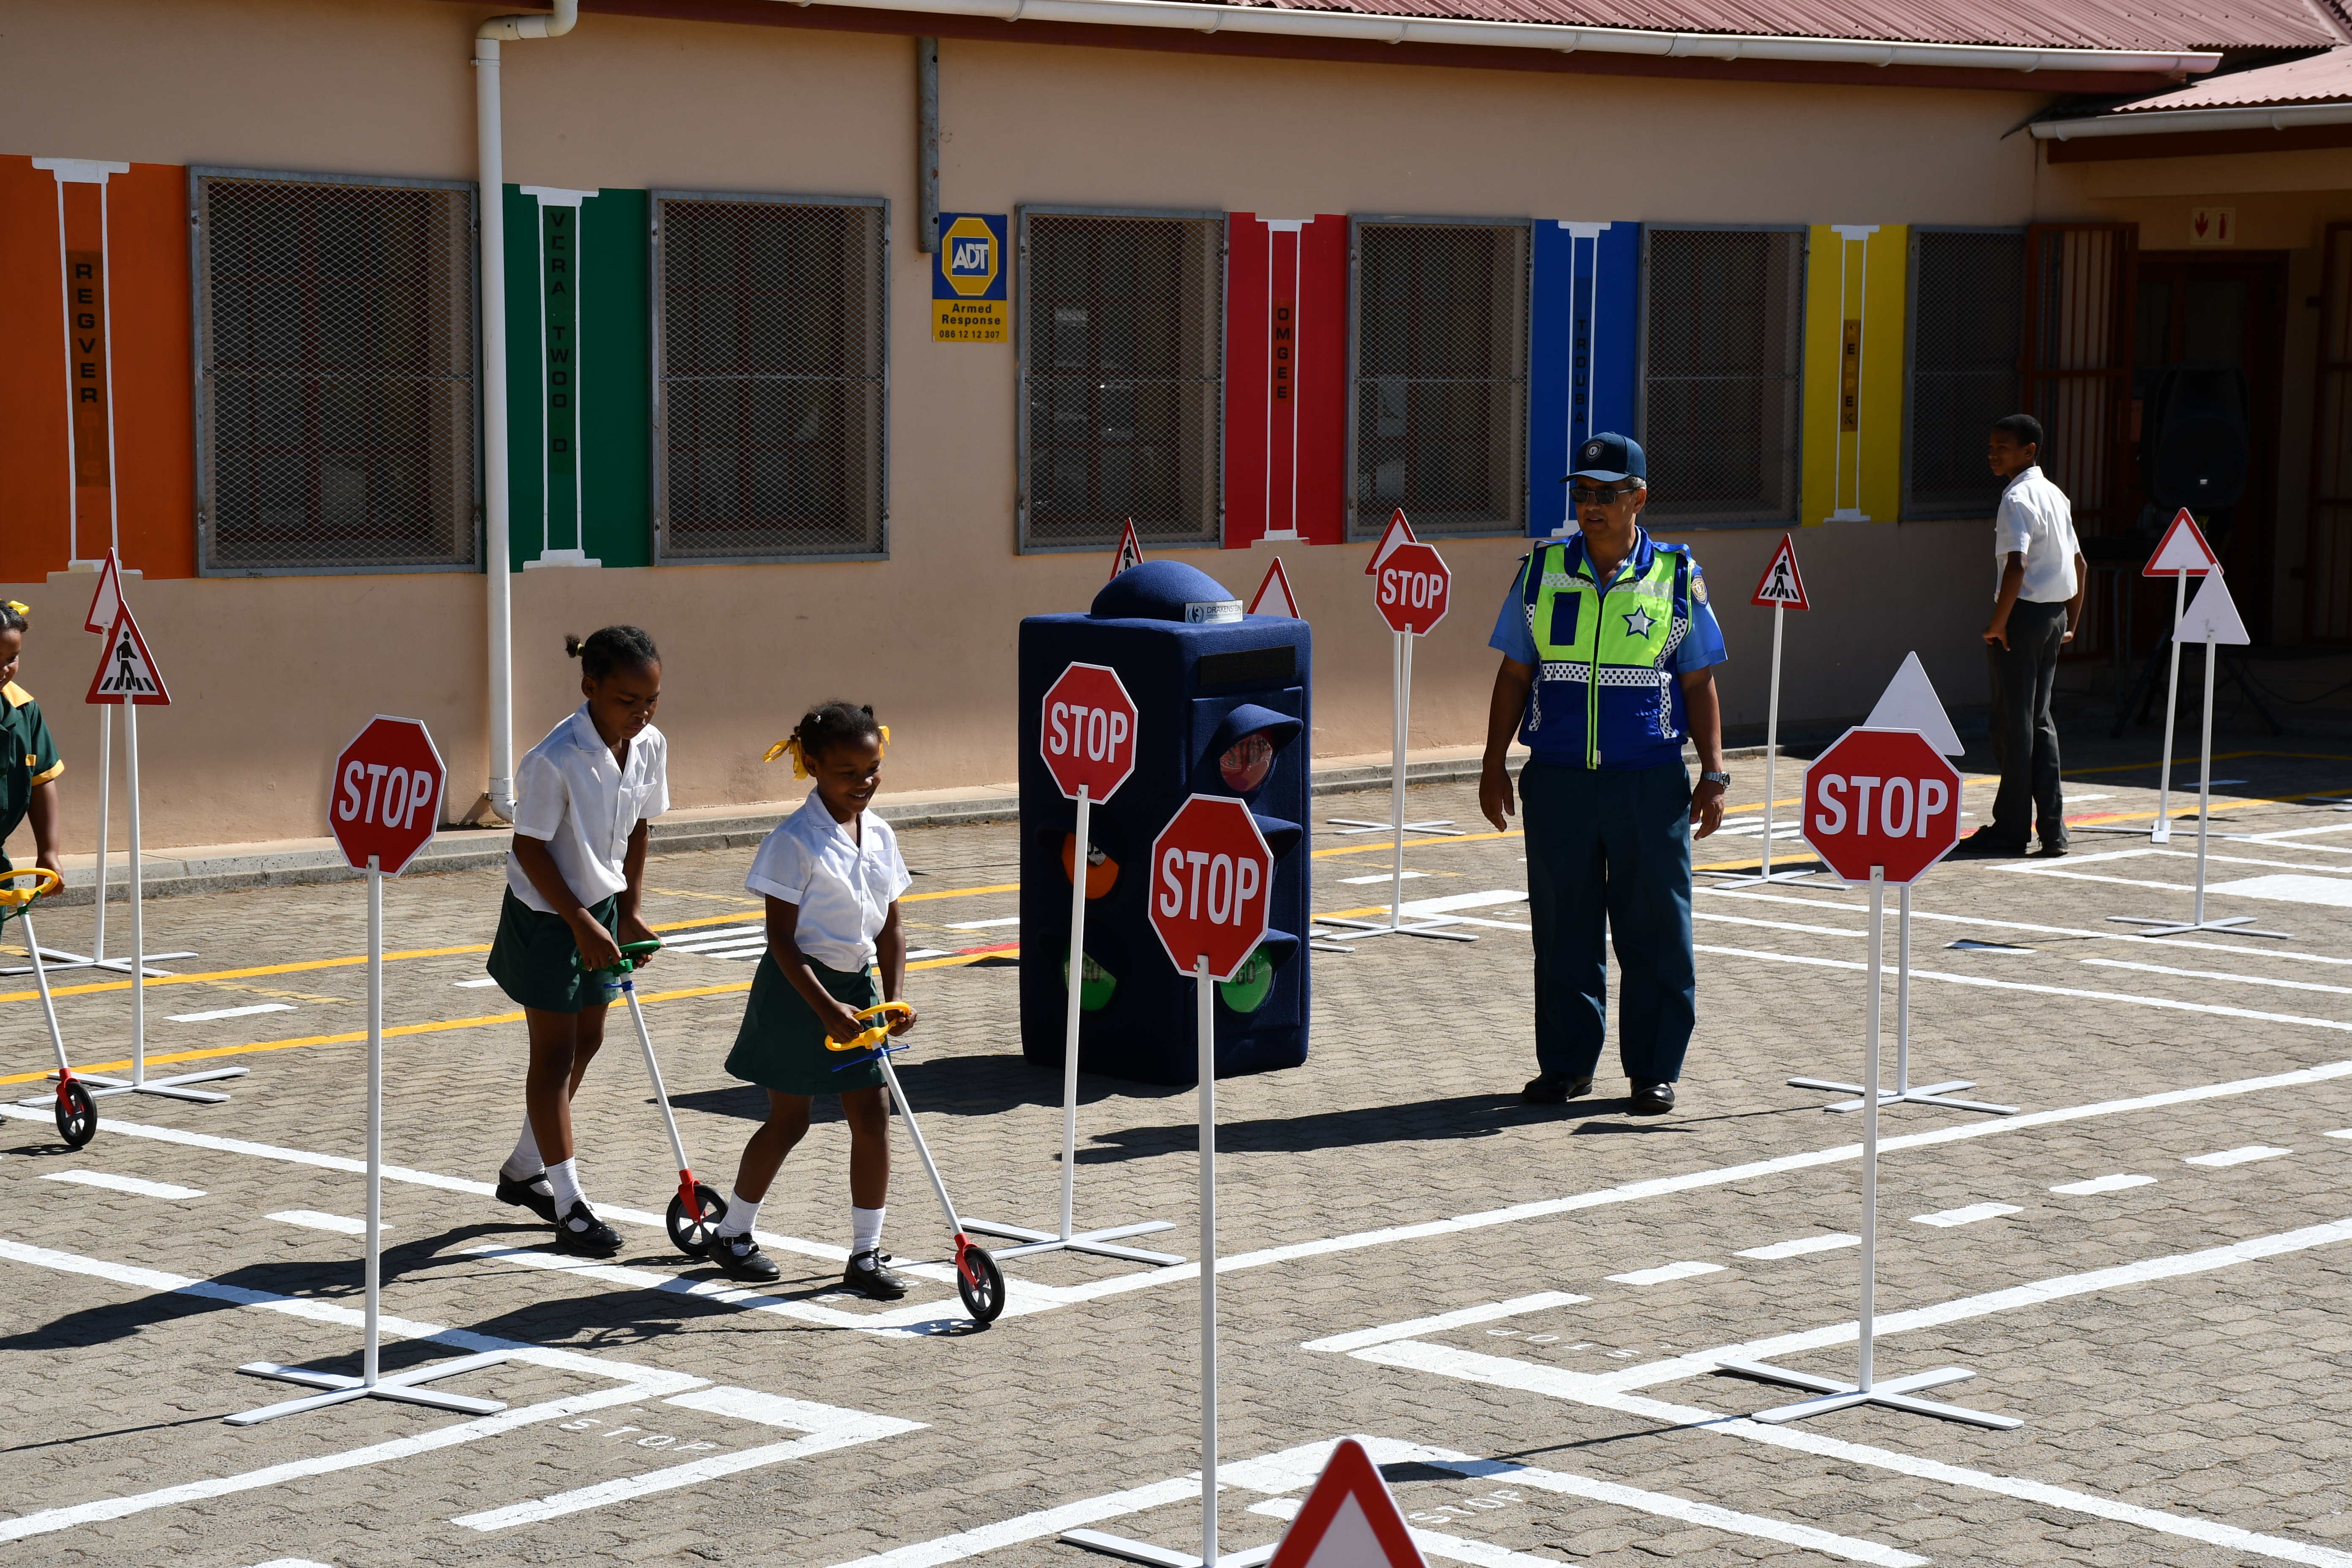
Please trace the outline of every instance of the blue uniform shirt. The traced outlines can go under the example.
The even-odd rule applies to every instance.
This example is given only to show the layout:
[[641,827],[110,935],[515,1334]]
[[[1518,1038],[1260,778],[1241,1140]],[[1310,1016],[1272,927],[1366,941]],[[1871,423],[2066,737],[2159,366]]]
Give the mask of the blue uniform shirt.
[[[1604,770],[1647,768],[1680,761],[1688,716],[1679,681],[1671,689],[1672,718],[1676,738],[1669,740],[1646,731],[1633,715],[1636,689],[1604,686],[1600,694],[1601,748]],[[1672,658],[1676,676],[1726,662],[1727,655],[1701,569],[1694,559],[1689,566],[1689,627]],[[1523,716],[1519,737],[1537,761],[1582,768],[1585,753],[1582,704],[1561,704],[1565,716],[1548,707],[1546,726],[1531,737]],[[1489,646],[1514,661],[1531,666],[1539,663],[1516,572],[1496,621]],[[1634,550],[1619,570],[1621,577],[1646,573],[1660,548],[1638,526]],[[1567,541],[1569,570],[1591,578],[1580,533]]]

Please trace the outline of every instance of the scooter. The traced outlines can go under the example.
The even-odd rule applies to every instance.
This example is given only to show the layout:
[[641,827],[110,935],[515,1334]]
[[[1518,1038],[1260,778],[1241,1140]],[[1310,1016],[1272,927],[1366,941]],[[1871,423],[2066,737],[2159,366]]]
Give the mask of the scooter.
[[[0,924],[5,924],[5,911],[15,910],[15,919],[23,930],[58,1064],[54,1112],[59,1134],[67,1145],[78,1149],[87,1145],[94,1136],[98,1122],[94,1100],[88,1089],[72,1076],[37,937],[30,918],[29,906],[36,898],[62,889],[62,879],[42,868],[0,872],[0,883],[30,877],[37,879],[32,888],[0,887]],[[42,1103],[38,1099],[24,1101],[27,1105]]]
[[917,1152],[944,1211],[953,1237],[958,1294],[974,1321],[983,1325],[992,1322],[1003,1312],[1006,1299],[1003,1275],[992,1257],[967,1237],[888,1058],[908,1047],[887,1043],[896,1015],[912,1015],[910,1005],[893,1001],[858,1011],[855,1016],[872,1025],[847,1043],[826,1039],[827,1049],[842,1053],[866,1051],[871,1054],[838,1064],[836,1071],[872,1059],[879,1064]]
[[632,976],[640,960],[663,947],[658,940],[622,944],[620,961],[598,973],[614,973],[634,1021],[646,1064],[673,1151],[678,1172],[678,1190],[667,1207],[667,1227],[671,1242],[681,1253],[697,1259],[707,1255],[710,1237],[727,1212],[726,1201],[716,1190],[696,1179],[684,1148]]

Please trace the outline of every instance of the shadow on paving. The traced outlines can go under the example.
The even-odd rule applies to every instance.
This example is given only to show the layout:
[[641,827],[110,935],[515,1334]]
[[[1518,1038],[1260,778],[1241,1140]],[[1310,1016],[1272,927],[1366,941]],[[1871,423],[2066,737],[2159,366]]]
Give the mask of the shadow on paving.
[[[1222,1152],[1301,1152],[1393,1142],[1428,1142],[1491,1137],[1518,1127],[1563,1120],[1559,1108],[1525,1105],[1516,1093],[1490,1093],[1295,1117],[1219,1123],[1217,1146]],[[1097,1134],[1092,1147],[1078,1151],[1079,1163],[1109,1163],[1196,1149],[1198,1122],[1187,1121],[1160,1126],[1136,1127]],[[1677,1130],[1668,1121],[1622,1122],[1585,1121],[1577,1133],[1645,1133]],[[1611,1114],[1623,1104],[1604,1100],[1579,1104],[1568,1114],[1584,1117]]]
[[[990,1116],[1018,1108],[1058,1108],[1062,1102],[1062,1080],[1059,1069],[1034,1065],[1019,1056],[1001,1053],[911,1060],[901,1055],[893,1064],[918,1115]],[[766,1090],[742,1083],[730,1088],[672,1096],[673,1107],[757,1121],[766,1119]],[[1116,1099],[1159,1100],[1192,1094],[1192,1085],[1153,1085],[1081,1073],[1079,1103],[1093,1104]],[[840,1121],[836,1097],[818,1096],[812,1112],[812,1122]]]

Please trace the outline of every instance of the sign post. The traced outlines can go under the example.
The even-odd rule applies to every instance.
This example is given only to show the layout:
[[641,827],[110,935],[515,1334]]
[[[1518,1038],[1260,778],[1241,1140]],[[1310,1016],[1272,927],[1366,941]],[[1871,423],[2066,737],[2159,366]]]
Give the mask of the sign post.
[[1776,874],[1771,868],[1775,818],[1778,711],[1780,706],[1784,612],[1789,609],[1810,610],[1810,605],[1794,554],[1792,536],[1785,534],[1751,597],[1751,605],[1773,610],[1772,653],[1768,701],[1767,767],[1760,861],[1758,873],[1702,868],[1706,874],[1731,879],[1722,885],[1734,887],[1797,879],[1816,874],[1811,867]]
[[364,1321],[362,1374],[355,1378],[264,1362],[243,1364],[240,1373],[328,1391],[226,1416],[229,1425],[247,1426],[361,1398],[379,1397],[472,1415],[489,1415],[505,1408],[504,1404],[421,1388],[425,1383],[502,1362],[507,1352],[484,1352],[383,1377],[379,1366],[383,1068],[383,879],[399,875],[436,833],[445,777],[442,762],[425,727],[419,721],[378,715],[338,754],[328,807],[329,825],[349,865],[368,874],[368,1048]]
[[1138,752],[1138,710],[1114,668],[1073,661],[1046,692],[1041,705],[1040,754],[1063,794],[1076,804],[1071,859],[1072,900],[1066,984],[1065,1089],[1059,1228],[1055,1234],[965,1216],[968,1231],[1013,1238],[1021,1245],[995,1250],[998,1259],[1063,1248],[1162,1266],[1182,1262],[1178,1256],[1110,1245],[1113,1239],[1174,1228],[1170,1221],[1150,1221],[1084,1233],[1073,1231],[1078,1068],[1092,805],[1108,800],[1134,772]]
[[1807,768],[1801,818],[1808,843],[1843,882],[1869,886],[1870,911],[1866,1043],[1863,1085],[1863,1213],[1857,1379],[1853,1384],[1760,1363],[1722,1361],[1719,1367],[1756,1379],[1807,1390],[1814,1398],[1759,1412],[1754,1418],[1775,1425],[1865,1404],[2005,1431],[2023,1425],[2019,1419],[1911,1396],[1915,1392],[1974,1377],[1966,1368],[1948,1367],[1880,1383],[1874,1373],[1874,1327],[1885,889],[1890,880],[1906,888],[1958,844],[1959,778],[1950,763],[1916,731],[1856,727],[1831,745]]
[[1390,831],[1393,836],[1391,897],[1386,922],[1325,917],[1316,923],[1347,930],[1349,941],[1399,934],[1456,942],[1476,942],[1475,934],[1447,929],[1457,922],[1443,916],[1404,925],[1402,916],[1404,841],[1407,831],[1462,836],[1448,818],[1407,823],[1404,813],[1413,638],[1430,631],[1444,617],[1450,596],[1450,572],[1435,550],[1414,540],[1402,509],[1395,513],[1366,571],[1376,582],[1375,606],[1392,631],[1392,685],[1393,689],[1391,815],[1387,824],[1344,818],[1328,819],[1345,832]]
[[1217,1491],[1214,985],[1233,979],[1268,934],[1274,858],[1246,804],[1235,797],[1192,795],[1152,842],[1150,920],[1171,961],[1195,982],[1200,1133],[1202,1550],[1197,1558],[1097,1531],[1076,1530],[1060,1536],[1066,1542],[1159,1568],[1218,1568]]
[[[2177,708],[2180,645],[2187,604],[2186,586],[2190,576],[2205,576],[2216,570],[2219,562],[2187,508],[2179,510],[2158,549],[2142,570],[2143,576],[2174,575],[2176,583],[2176,601],[2167,692],[2167,710],[2160,764],[2158,809],[2149,835],[2152,843],[2168,843],[2171,836],[2168,797]],[[2207,684],[2211,687],[2211,673],[2209,663]]]

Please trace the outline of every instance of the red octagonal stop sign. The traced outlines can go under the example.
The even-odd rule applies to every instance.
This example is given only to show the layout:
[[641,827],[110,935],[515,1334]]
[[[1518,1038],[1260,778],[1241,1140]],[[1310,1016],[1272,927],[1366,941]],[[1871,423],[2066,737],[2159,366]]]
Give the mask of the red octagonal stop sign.
[[396,876],[435,835],[445,777],[443,763],[425,725],[420,721],[378,715],[348,743],[336,759],[329,810],[330,826],[348,862],[356,869],[366,869],[371,857],[378,857],[383,873]]
[[1885,882],[1902,885],[1915,880],[1958,843],[1960,778],[1955,767],[1916,731],[1856,727],[1850,730],[1812,762],[1806,771],[1801,829],[1806,841],[1843,881],[1867,883],[1873,867],[1883,867]]
[[1137,752],[1137,709],[1116,672],[1108,667],[1074,661],[1044,695],[1041,720],[1041,750],[1045,763],[1066,797],[1076,799],[1082,785],[1092,802],[1107,801],[1135,770]]
[[1200,955],[1207,955],[1211,978],[1230,981],[1269,930],[1273,857],[1245,804],[1230,796],[1191,795],[1156,838],[1152,847],[1150,919],[1177,969],[1193,973]]
[[1381,563],[1377,574],[1376,606],[1394,631],[1426,635],[1444,616],[1450,593],[1450,572],[1433,547],[1416,542],[1399,545]]

